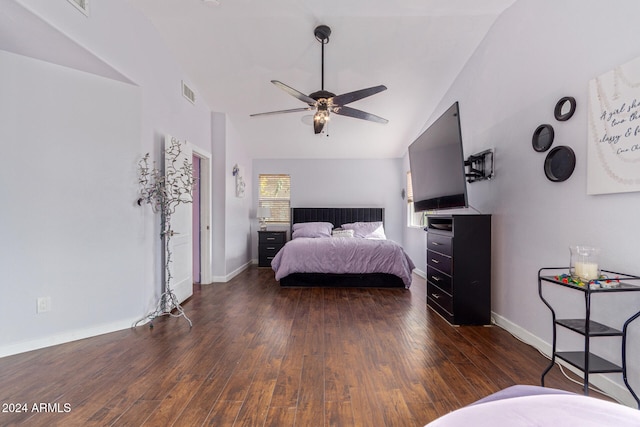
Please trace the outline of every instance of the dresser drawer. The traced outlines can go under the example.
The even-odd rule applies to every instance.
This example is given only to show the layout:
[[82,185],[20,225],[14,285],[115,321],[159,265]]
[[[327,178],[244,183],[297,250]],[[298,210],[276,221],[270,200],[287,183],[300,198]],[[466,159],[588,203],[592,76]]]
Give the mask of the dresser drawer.
[[258,267],[271,267],[271,262],[278,252],[284,245],[283,243],[267,243],[259,245],[259,252]]
[[271,262],[275,256],[275,254],[272,255],[263,253],[264,252],[260,252],[258,262],[258,266],[261,267],[269,267],[271,266]]
[[427,233],[427,249],[435,251],[445,255],[452,256],[452,237],[431,232]]
[[427,299],[436,304],[443,309],[450,315],[453,315],[453,300],[452,296],[448,294],[436,286],[428,282],[427,287]]
[[259,248],[259,252],[260,254],[265,256],[274,257],[277,253],[282,247],[284,245],[280,244],[273,244],[267,243],[265,244],[261,244]]
[[452,269],[452,258],[433,251],[427,249],[427,257],[426,262],[427,266],[435,268],[448,275],[451,275]]
[[266,231],[264,232],[259,232],[259,244],[263,244],[274,243],[283,244],[285,241],[286,232],[272,232]]
[[428,266],[427,269],[427,281],[437,286],[449,294],[453,294],[452,287],[452,283],[451,276],[445,274],[440,271]]

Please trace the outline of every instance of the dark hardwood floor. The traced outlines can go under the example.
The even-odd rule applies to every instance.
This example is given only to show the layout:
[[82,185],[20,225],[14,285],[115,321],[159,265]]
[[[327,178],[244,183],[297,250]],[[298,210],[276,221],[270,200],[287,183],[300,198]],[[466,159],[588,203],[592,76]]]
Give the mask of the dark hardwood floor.
[[[145,326],[0,359],[0,402],[3,410],[22,408],[27,412],[0,412],[0,425],[192,426],[422,426],[437,417],[513,384],[537,384],[548,360],[498,327],[452,327],[425,306],[425,281],[416,276],[411,290],[351,289],[280,289],[271,270],[252,267],[227,283],[197,287],[193,297],[183,305],[195,325],[190,329],[183,318],[160,318],[152,329]],[[556,366],[547,377],[547,386],[581,392],[581,387],[563,378]]]

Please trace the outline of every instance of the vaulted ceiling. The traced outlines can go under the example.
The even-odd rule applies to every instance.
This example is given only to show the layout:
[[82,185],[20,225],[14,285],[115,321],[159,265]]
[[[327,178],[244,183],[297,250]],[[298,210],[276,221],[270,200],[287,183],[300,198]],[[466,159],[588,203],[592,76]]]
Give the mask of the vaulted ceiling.
[[[182,67],[196,93],[214,111],[226,113],[235,136],[246,146],[249,156],[256,158],[390,158],[401,157],[410,143],[418,136],[440,100],[496,19],[514,0],[326,0],[322,1],[278,0],[263,1],[245,0],[129,0],[151,20]],[[307,105],[269,82],[276,79],[308,95],[321,89],[321,45],[314,36],[313,29],[320,24],[328,25],[332,32],[325,51],[324,89],[339,94],[382,84],[387,90],[348,105],[390,120],[386,125],[333,114],[324,134],[315,135],[310,120],[310,111],[255,117],[249,114],[302,107]]]

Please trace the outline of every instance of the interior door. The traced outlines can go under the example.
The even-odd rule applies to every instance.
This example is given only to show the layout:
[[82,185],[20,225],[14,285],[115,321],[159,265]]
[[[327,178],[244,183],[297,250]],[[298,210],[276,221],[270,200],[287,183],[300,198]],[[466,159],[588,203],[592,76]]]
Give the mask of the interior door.
[[193,199],[192,206],[192,256],[193,260],[192,277],[194,283],[201,283],[201,217],[201,205],[200,184],[201,180],[200,175],[200,169],[201,159],[194,153],[192,159],[193,169],[193,173],[195,180],[193,188],[192,199]]
[[[165,235],[165,239],[168,239],[168,248],[170,259],[166,274],[170,274],[170,286],[176,296],[178,303],[181,303],[193,294],[192,259],[192,206],[190,197],[186,197],[189,203],[179,203],[175,206],[175,210],[171,216],[171,235]],[[172,163],[173,156],[166,153],[167,149],[175,138],[166,134],[164,143],[165,149],[165,179],[169,182],[172,178],[171,171],[183,166],[185,158],[191,165],[192,157],[192,145],[185,141],[180,142],[180,153],[176,161]]]

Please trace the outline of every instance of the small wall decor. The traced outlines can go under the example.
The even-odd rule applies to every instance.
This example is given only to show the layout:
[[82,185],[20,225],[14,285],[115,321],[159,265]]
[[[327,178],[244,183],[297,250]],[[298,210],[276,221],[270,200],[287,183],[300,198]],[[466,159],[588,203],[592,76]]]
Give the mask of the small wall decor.
[[553,127],[549,124],[542,124],[533,132],[532,143],[533,149],[538,152],[543,152],[548,150],[551,146],[554,140],[554,131]]
[[243,198],[245,194],[245,189],[246,185],[244,180],[242,176],[242,169],[237,163],[233,168],[232,173],[235,178],[236,197]]
[[576,159],[574,151],[569,146],[559,146],[552,149],[547,155],[544,164],[544,169],[546,177],[551,181],[556,182],[561,182],[567,180],[572,174],[575,167]]
[[[561,182],[566,180],[572,175],[575,168],[576,158],[574,151],[569,146],[558,146],[553,149],[547,154],[544,164],[544,172],[546,177],[553,182]],[[532,147],[537,152],[546,152],[552,145],[555,138],[555,132],[553,126],[549,124],[540,124],[533,133],[532,142]],[[559,121],[567,121],[572,117],[575,111],[576,103],[575,98],[569,96],[565,96],[556,103],[554,110],[554,116]]]
[[576,101],[574,97],[567,96],[560,99],[557,103],[554,110],[554,115],[557,121],[566,121],[570,119],[573,115],[575,111],[576,105]]

